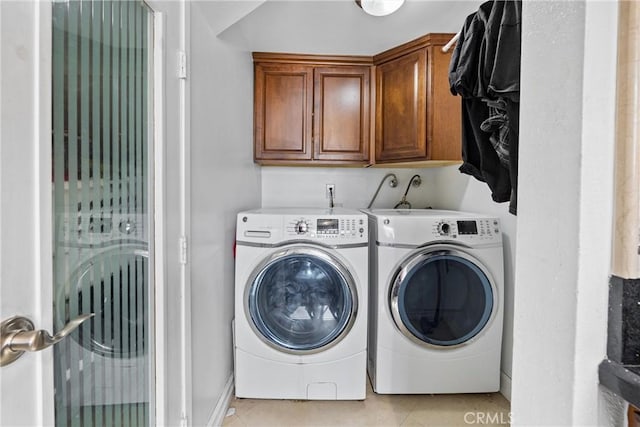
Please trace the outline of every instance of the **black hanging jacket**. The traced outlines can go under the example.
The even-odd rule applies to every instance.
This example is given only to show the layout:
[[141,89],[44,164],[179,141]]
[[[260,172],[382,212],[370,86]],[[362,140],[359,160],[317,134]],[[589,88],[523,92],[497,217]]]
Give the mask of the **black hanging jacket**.
[[482,4],[476,13],[469,15],[466,19],[451,59],[449,71],[449,79],[451,92],[462,96],[462,154],[463,162],[460,171],[488,184],[495,202],[511,201],[510,212],[516,214],[517,165],[520,64],[520,33],[521,1],[489,1]]

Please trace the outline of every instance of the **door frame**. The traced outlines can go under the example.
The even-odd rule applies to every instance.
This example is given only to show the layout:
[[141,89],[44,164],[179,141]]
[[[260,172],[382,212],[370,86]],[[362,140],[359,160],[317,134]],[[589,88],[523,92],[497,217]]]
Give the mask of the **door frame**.
[[[35,289],[37,300],[36,307],[42,318],[35,323],[53,332],[53,233],[51,180],[52,174],[52,131],[52,7],[49,1],[36,4],[35,31],[37,35],[34,52],[35,58],[36,87],[34,91],[34,101],[38,107],[35,110],[34,125],[36,129],[34,145],[36,156],[36,210],[36,244],[35,265],[40,266],[36,276],[41,280]],[[40,394],[43,405],[41,413],[43,426],[48,419],[54,424],[55,419],[53,350],[48,350],[46,357],[38,358],[42,379]],[[28,354],[24,357],[34,356]]]
[[[27,288],[20,300],[3,305],[3,319],[12,315],[28,316],[38,328],[53,332],[53,233],[51,181],[52,171],[51,159],[52,99],[52,2],[32,0],[14,3],[10,6],[20,19],[29,24],[23,31],[31,36],[13,52],[8,53],[3,59],[23,59],[16,67],[24,70],[32,85],[26,93],[30,98],[18,107],[23,116],[20,125],[14,124],[9,136],[17,133],[13,128],[23,126],[27,135],[19,140],[3,141],[3,145],[25,143],[29,145],[25,159],[31,157],[31,169],[19,171],[10,170],[9,175],[24,179],[24,187],[30,200],[23,205],[33,207],[32,218],[26,225],[33,237],[28,244],[33,250],[32,264],[36,267],[32,277],[12,286]],[[153,12],[153,26],[152,49],[153,67],[152,140],[149,147],[150,169],[150,204],[155,210],[152,221],[153,236],[150,246],[154,266],[150,272],[152,290],[150,327],[154,332],[151,338],[152,355],[150,382],[153,397],[150,403],[150,425],[167,425],[166,398],[167,383],[165,377],[167,364],[166,321],[165,222],[166,213],[165,146],[165,127],[167,119],[165,96],[165,42],[164,33],[166,14],[155,10],[152,4],[147,3]],[[30,392],[29,401],[33,411],[25,414],[25,422],[40,425],[52,425],[55,421],[53,350],[47,350],[26,355],[17,362],[23,365],[19,371],[13,366],[3,367],[3,381],[11,384],[26,371],[32,370],[25,379]],[[3,269],[10,263],[4,260]],[[10,215],[10,221],[18,216]],[[22,393],[17,399],[25,399]],[[3,114],[3,119],[12,116]],[[8,385],[3,391],[13,387]]]
[[147,2],[153,13],[153,35],[152,40],[153,76],[152,90],[153,96],[153,115],[153,138],[150,147],[149,158],[154,160],[149,163],[151,170],[149,184],[152,187],[148,193],[153,199],[149,205],[154,207],[154,213],[152,221],[153,237],[150,241],[150,254],[153,254],[153,268],[150,274],[150,282],[154,284],[153,288],[154,296],[152,300],[154,316],[150,316],[150,327],[154,332],[151,338],[150,346],[154,351],[154,357],[151,364],[153,370],[149,376],[150,387],[153,391],[154,398],[150,401],[150,425],[166,425],[166,384],[165,379],[167,350],[164,331],[166,330],[165,322],[166,314],[164,310],[166,298],[165,293],[165,272],[164,268],[165,252],[165,198],[165,163],[164,152],[165,140],[164,136],[165,110],[164,94],[165,78],[164,66],[165,59],[164,31],[166,18],[164,13],[157,11]]

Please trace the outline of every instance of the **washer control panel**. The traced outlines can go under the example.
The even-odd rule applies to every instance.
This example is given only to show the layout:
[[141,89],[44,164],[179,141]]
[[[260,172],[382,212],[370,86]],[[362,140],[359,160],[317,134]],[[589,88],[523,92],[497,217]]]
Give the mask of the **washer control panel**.
[[289,217],[286,221],[286,229],[285,236],[294,238],[316,239],[326,241],[346,240],[359,239],[367,236],[367,221],[365,216],[352,216],[340,215],[338,216],[314,217]]
[[366,214],[350,209],[337,208],[333,209],[313,208],[263,208],[238,213],[237,219],[236,236],[237,242],[264,244],[278,244],[291,241],[303,241],[316,242],[332,246],[347,245],[360,245],[369,241],[369,224]]
[[80,246],[103,245],[107,243],[132,240],[139,241],[147,241],[148,230],[147,215],[136,213],[80,212],[76,214],[69,213],[57,215],[56,222],[58,244],[62,246]]

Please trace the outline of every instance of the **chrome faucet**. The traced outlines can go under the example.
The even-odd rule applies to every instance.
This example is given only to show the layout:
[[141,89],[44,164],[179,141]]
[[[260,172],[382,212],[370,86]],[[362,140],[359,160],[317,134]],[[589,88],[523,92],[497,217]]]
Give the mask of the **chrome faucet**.
[[394,209],[411,209],[412,205],[406,199],[408,192],[411,186],[417,187],[421,185],[422,181],[420,175],[415,175],[411,178],[404,194],[400,202],[395,205]]
[[389,183],[390,187],[394,188],[398,186],[398,181],[396,175],[393,173],[387,173],[380,182],[373,196],[373,197],[367,207],[367,208],[371,208],[380,190],[382,185],[387,178],[391,176],[391,179]]

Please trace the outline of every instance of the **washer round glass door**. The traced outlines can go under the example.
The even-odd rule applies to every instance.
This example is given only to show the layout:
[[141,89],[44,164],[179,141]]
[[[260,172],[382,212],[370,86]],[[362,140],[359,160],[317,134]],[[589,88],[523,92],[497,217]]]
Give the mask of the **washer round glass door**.
[[490,320],[496,301],[495,289],[488,273],[480,261],[466,253],[453,247],[440,245],[424,249],[409,258],[398,267],[390,291],[390,307],[395,324],[407,337],[423,345],[442,346],[457,346],[468,342],[481,332]]
[[71,319],[81,314],[96,313],[89,323],[90,336],[82,335],[86,329],[80,328],[70,336],[86,349],[101,356],[120,359],[128,359],[146,354],[148,330],[147,294],[148,290],[148,264],[149,252],[146,245],[117,246],[104,250],[81,263],[70,277],[65,285],[60,287],[56,300],[56,330],[60,329]]
[[266,343],[279,350],[295,353],[306,353],[323,350],[337,343],[346,335],[353,324],[357,310],[357,294],[354,279],[342,262],[337,257],[322,249],[306,246],[297,246],[276,252],[261,263],[254,271],[245,295],[246,308],[251,318],[253,328]]

